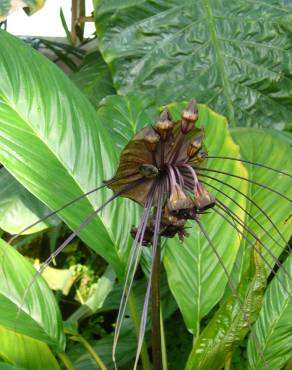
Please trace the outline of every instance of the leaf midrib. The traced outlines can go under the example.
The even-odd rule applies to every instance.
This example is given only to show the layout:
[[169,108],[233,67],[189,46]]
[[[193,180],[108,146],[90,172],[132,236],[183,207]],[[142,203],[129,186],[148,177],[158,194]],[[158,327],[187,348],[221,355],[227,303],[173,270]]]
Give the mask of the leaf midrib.
[[214,18],[211,9],[210,5],[209,0],[204,0],[204,5],[206,16],[208,26],[212,42],[220,73],[223,87],[223,94],[225,95],[228,113],[229,120],[231,126],[236,126],[235,121],[235,117],[233,105],[230,92],[230,87],[226,72],[225,67],[222,56],[220,50],[219,40],[218,40],[215,29]]

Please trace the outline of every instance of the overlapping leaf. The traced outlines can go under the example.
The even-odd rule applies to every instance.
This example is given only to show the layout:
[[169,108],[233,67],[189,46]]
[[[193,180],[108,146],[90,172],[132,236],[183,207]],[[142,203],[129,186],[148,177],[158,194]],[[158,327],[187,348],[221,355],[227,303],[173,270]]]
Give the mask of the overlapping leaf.
[[9,245],[0,239],[0,325],[4,326],[17,333],[21,333],[39,340],[44,341],[55,347],[60,351],[64,350],[65,340],[60,312],[54,297],[52,293],[42,278],[38,278],[31,287],[27,290],[36,272],[32,265],[22,256]]
[[95,11],[97,32],[100,39],[101,51],[112,72],[116,88],[122,93],[133,91],[153,96],[159,105],[195,96],[199,101],[207,104],[216,111],[226,115],[231,126],[237,125],[275,127],[281,129],[291,127],[291,92],[292,83],[289,75],[292,64],[289,52],[291,45],[290,29],[291,19],[291,3],[279,0],[247,1],[215,0],[200,0],[196,1],[184,0],[147,0],[139,2],[128,0],[121,2],[103,0],[97,2]]
[[[251,213],[256,220],[248,216],[246,217],[245,221],[249,229],[253,231],[261,240],[264,245],[262,249],[262,254],[271,267],[266,266],[269,271],[275,264],[275,258],[279,257],[291,235],[291,222],[286,222],[289,215],[291,205],[289,201],[274,193],[255,184],[249,184],[249,189],[248,194],[257,205],[248,203],[247,211]],[[242,159],[263,164],[291,174],[292,172],[291,162],[292,152],[291,146],[287,143],[273,130],[239,128],[232,130],[232,135],[234,139],[239,145]],[[245,164],[248,170],[250,180],[266,185],[287,197],[292,199],[292,195],[291,178],[267,169],[252,165]],[[218,159],[213,159],[211,167],[214,168],[222,160]],[[242,241],[243,249],[249,249],[247,241]],[[249,240],[254,239],[251,235],[247,234]],[[267,214],[272,221],[271,222],[263,212]],[[276,228],[281,232],[282,238],[280,236]],[[240,269],[244,271],[244,266],[241,265]],[[243,255],[242,263],[245,260]],[[270,255],[273,254],[274,258]]]
[[[16,234],[26,227],[32,224],[49,213],[51,211],[19,183],[5,168],[0,168],[0,228],[12,234]],[[27,235],[28,234],[43,230],[48,227],[57,225],[60,222],[57,217],[52,217],[26,231]]]
[[[37,340],[0,326],[0,357],[6,361],[8,365],[0,363],[0,369],[3,370],[41,370],[45,369],[56,370],[61,370],[54,356],[47,345]],[[8,367],[10,363],[11,367]]]
[[108,67],[104,61],[99,51],[95,51],[88,54],[84,59],[78,71],[70,75],[70,77],[89,99],[93,104],[95,106],[97,106],[101,99],[109,95],[115,94],[115,90],[113,86],[112,78]]
[[[254,327],[255,332],[258,339],[256,344],[250,336],[248,347],[248,353],[249,369],[258,370],[264,369],[268,366],[269,370],[276,370],[282,368],[291,357],[292,353],[292,334],[291,330],[292,324],[291,280],[280,270],[277,275],[280,279],[274,278],[267,291],[262,309],[259,318]],[[287,271],[292,275],[292,259],[290,255],[284,265]],[[261,354],[263,354],[266,363],[262,362]],[[283,285],[279,283],[279,279],[283,282]],[[290,297],[288,293],[290,291]]]
[[[113,150],[105,127],[100,122],[92,106],[74,85],[58,68],[20,41],[1,30],[0,37],[0,55],[1,59],[0,72],[0,160],[18,180],[51,209],[56,209],[88,191],[102,184],[103,180],[111,177],[117,164],[118,152]],[[117,199],[115,206],[98,217],[80,234],[81,238],[112,265],[117,273],[121,275],[124,273],[124,265],[120,260],[118,246],[122,245],[127,253],[130,235],[124,232],[126,221],[129,230],[137,214],[131,203]],[[84,199],[77,204],[62,212],[61,216],[72,229],[76,229],[88,216],[110,196],[111,192],[105,190]],[[123,212],[127,215],[122,224],[118,222]],[[117,228],[111,230],[114,223]]]
[[[243,277],[237,289],[237,298],[232,294],[224,304],[220,307],[211,320],[197,339],[190,354],[185,370],[206,370],[221,369],[234,349],[251,328],[251,324],[256,318],[261,308],[264,291],[266,285],[265,264],[258,254],[254,250],[250,264],[247,272]],[[256,342],[252,335],[251,340]]]

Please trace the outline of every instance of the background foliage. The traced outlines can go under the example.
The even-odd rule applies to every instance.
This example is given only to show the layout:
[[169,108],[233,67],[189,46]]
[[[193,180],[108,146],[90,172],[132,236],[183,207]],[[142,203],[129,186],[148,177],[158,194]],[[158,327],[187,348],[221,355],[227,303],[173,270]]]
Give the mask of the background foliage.
[[[0,223],[4,240],[45,214],[92,189],[113,175],[120,151],[138,129],[156,121],[160,105],[176,101],[168,107],[177,119],[185,103],[179,101],[194,97],[228,118],[229,126],[250,126],[229,130],[226,119],[201,104],[199,125],[205,125],[209,154],[237,156],[291,172],[291,135],[273,129],[291,129],[291,91],[289,50],[291,43],[289,36],[290,4],[284,1],[236,2],[214,0],[196,1],[151,1],[119,3],[112,1],[96,1],[95,11],[99,50],[90,51],[75,72],[68,77],[57,67],[22,42],[2,31],[0,35],[0,159],[5,168],[0,169],[1,203]],[[93,221],[56,261],[58,269],[74,268],[74,283],[67,297],[58,290],[54,297],[42,278],[38,277],[26,295],[25,290],[35,273],[27,258],[44,260],[69,233],[68,227],[75,230],[91,212],[112,194],[103,189],[61,212],[58,218],[50,219],[29,232],[14,245],[26,258],[1,240],[0,332],[0,359],[8,366],[25,369],[39,369],[49,362],[52,369],[71,366],[77,369],[98,369],[100,359],[108,369],[114,368],[111,362],[112,334],[128,256],[132,241],[129,232],[132,225],[138,222],[140,211],[136,205],[122,199],[116,200]],[[238,288],[248,315],[255,322],[256,343],[237,303],[230,293],[223,270],[198,231],[191,224],[190,237],[182,244],[176,239],[169,241],[163,250],[162,306],[169,369],[176,369],[184,364],[187,369],[213,369],[228,365],[232,369],[264,369],[261,352],[270,369],[281,369],[291,357],[291,303],[287,291],[292,287],[283,271],[277,272],[282,284],[274,277],[264,295],[267,268],[259,257],[229,225],[210,213],[203,220]],[[138,274],[128,312],[134,320],[127,317],[123,325],[118,353],[119,369],[128,369],[135,354],[137,321],[143,302],[149,256],[145,249],[141,269]],[[274,194],[260,189],[255,185],[222,176],[220,178],[250,196],[271,216],[287,240],[290,236],[289,223],[285,222],[289,213],[289,204]],[[292,188],[287,177],[236,162],[220,161],[209,160],[208,166],[264,183],[288,195]],[[285,261],[288,272],[292,264],[281,248],[268,237],[259,226],[220,193],[213,190],[215,195],[229,205],[268,246],[275,255]],[[256,208],[233,190],[208,181],[234,198],[263,225],[274,238],[278,238],[276,231]],[[12,344],[19,343],[19,353],[11,352]],[[54,286],[48,273],[46,279],[49,286]],[[66,352],[64,348],[65,333],[67,337]],[[272,264],[270,257],[262,251]]]

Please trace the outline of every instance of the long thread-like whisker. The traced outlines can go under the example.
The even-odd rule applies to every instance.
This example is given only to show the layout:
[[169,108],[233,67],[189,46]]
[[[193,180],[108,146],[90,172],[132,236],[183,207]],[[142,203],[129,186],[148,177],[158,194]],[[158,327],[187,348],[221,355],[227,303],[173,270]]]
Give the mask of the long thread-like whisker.
[[171,165],[168,165],[167,168],[167,170],[169,174],[168,179],[169,179],[170,187],[170,191],[173,192],[177,189],[176,188],[177,183],[175,174],[173,169]]
[[184,181],[183,177],[180,172],[178,168],[175,166],[174,165],[173,169],[175,173],[178,180],[179,184],[182,189],[184,188]]
[[230,160],[237,161],[248,164],[264,168],[278,173],[289,177],[292,177],[290,174],[285,172],[260,163],[254,162],[247,160],[237,158],[233,157],[221,156],[208,156],[205,158],[212,159],[217,159]]
[[220,189],[213,185],[206,182],[202,180],[200,180],[204,185],[208,186],[217,191],[229,199],[235,204],[244,212],[261,228],[277,245],[282,248],[282,249],[286,247],[286,245],[281,245],[281,243],[272,236],[269,231],[265,229],[261,223],[247,210],[239,203],[226,193]]
[[292,200],[285,195],[274,189],[264,184],[262,184],[258,182],[241,176],[233,174],[223,171],[212,169],[205,167],[199,167],[193,166],[193,168],[199,172],[202,171],[212,172],[220,174],[229,176],[240,179],[249,183],[251,183],[260,187],[276,194],[286,200],[292,203]]
[[120,303],[119,310],[116,322],[112,352],[112,358],[116,369],[116,350],[121,327],[127,304],[130,292],[131,292],[135,274],[139,263],[142,250],[142,244],[150,213],[153,202],[153,198],[156,187],[157,186],[153,186],[149,193],[149,197],[147,198],[143,213],[142,218],[137,230],[134,241],[129,258],[127,268],[127,272],[126,276],[122,295]]
[[227,183],[212,176],[204,174],[200,174],[201,177],[203,177],[211,179],[228,187],[232,189],[244,197],[249,201],[264,215],[274,228],[277,232],[281,239],[284,241],[285,245],[288,245],[288,242],[284,237],[276,225],[267,213],[250,197],[249,196],[233,186]]
[[231,277],[221,257],[213,243],[206,230],[202,224],[199,220],[195,220],[199,227],[209,244],[216,256],[223,269],[228,281],[228,285],[229,285],[233,295],[238,303],[244,318],[245,319],[255,343],[258,348],[261,357],[263,361],[264,365],[266,369],[270,369],[269,368],[267,364],[262,351],[260,348],[258,339],[255,333],[252,328],[252,324],[243,305],[234,285]]
[[197,190],[198,186],[199,188],[199,183],[196,172],[194,170],[191,165],[183,164],[179,167],[186,169],[190,174],[192,178],[194,184],[193,187],[194,194],[196,194]]
[[[48,214],[37,221],[31,224],[24,228],[18,233],[9,239],[8,244],[12,244],[14,240],[24,233],[40,223],[43,222],[54,215],[58,213],[89,195],[95,192],[104,188],[110,184],[111,184],[129,176],[128,174],[126,177],[121,177],[113,179],[115,180],[110,180],[105,183],[107,184],[104,184],[89,191],[79,196],[57,209],[49,213]],[[131,176],[137,173],[136,171],[135,173],[131,174]]]
[[287,276],[290,280],[291,279],[290,275],[281,263],[276,257],[262,241],[245,223],[239,216],[228,207],[225,205],[219,200],[217,200],[217,205],[221,208],[225,209],[226,212],[229,213],[233,220],[238,222],[238,224],[242,227],[257,241],[261,244],[261,245],[267,252],[274,261],[274,262],[278,267],[283,269],[283,271]]
[[[274,269],[271,265],[256,246],[257,245],[250,240],[249,240],[247,236],[240,230],[223,214],[216,208],[213,208],[214,211],[219,215],[229,224],[239,233],[241,234],[241,235],[252,248],[254,248],[254,249],[260,257],[265,263],[269,268],[271,273],[277,278],[280,284],[285,291],[290,297],[291,295],[287,290],[282,282],[278,277],[275,270]],[[227,215],[231,217],[225,210],[223,210]]]
[[126,186],[121,190],[112,196],[104,203],[92,213],[90,215],[67,239],[57,248],[41,266],[36,272],[27,288],[25,290],[23,297],[22,302],[18,310],[17,317],[19,317],[20,312],[22,308],[28,293],[35,281],[42,273],[47,266],[51,263],[53,259],[57,257],[62,251],[75,237],[79,235],[84,228],[91,223],[98,213],[107,205],[126,191],[144,182],[144,179],[140,179],[135,182],[130,184]]
[[151,264],[150,271],[149,280],[145,297],[141,319],[139,337],[138,342],[135,362],[134,366],[134,370],[136,370],[144,338],[147,320],[147,316],[151,286],[152,276],[154,265],[157,248],[159,236],[161,220],[163,204],[163,186],[161,183],[158,189],[158,199],[156,215],[155,221],[154,232],[152,247]]

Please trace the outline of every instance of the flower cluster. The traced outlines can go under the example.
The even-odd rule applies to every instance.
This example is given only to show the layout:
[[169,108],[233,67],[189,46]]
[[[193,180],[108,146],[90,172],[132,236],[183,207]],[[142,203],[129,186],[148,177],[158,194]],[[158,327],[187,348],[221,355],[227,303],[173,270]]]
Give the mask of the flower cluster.
[[[183,112],[179,121],[173,122],[168,110],[164,109],[161,113],[159,119],[155,124],[142,129],[132,138],[122,152],[118,169],[114,177],[108,185],[114,192],[118,192],[127,187],[122,196],[132,199],[145,207],[152,197],[152,206],[156,209],[159,202],[158,198],[162,197],[161,201],[163,205],[158,235],[166,237],[174,237],[177,233],[182,240],[186,236],[185,225],[188,219],[197,219],[201,213],[215,205],[215,197],[202,186],[198,176],[197,169],[202,165],[206,164],[208,154],[204,144],[204,129],[196,127],[198,113],[196,101],[192,100]],[[147,245],[152,243],[155,225],[156,211],[149,219],[143,238],[143,245]],[[138,228],[133,228],[131,233],[135,236]],[[134,185],[129,188],[130,184]]]

